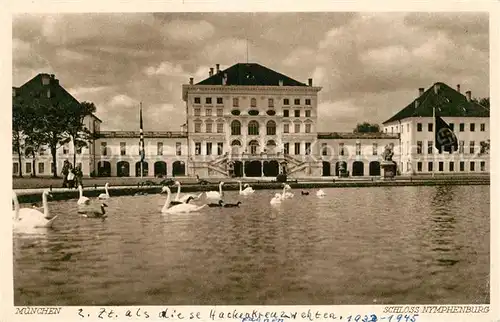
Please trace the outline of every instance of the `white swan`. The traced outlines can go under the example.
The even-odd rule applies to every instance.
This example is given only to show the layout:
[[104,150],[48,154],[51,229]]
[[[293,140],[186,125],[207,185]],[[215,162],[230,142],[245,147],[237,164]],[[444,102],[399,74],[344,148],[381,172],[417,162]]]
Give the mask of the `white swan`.
[[90,200],[88,197],[83,196],[83,189],[82,185],[80,185],[78,186],[79,194],[79,198],[77,202],[78,205],[89,204]]
[[170,188],[166,187],[167,195],[168,193],[167,199],[161,211],[163,213],[175,214],[180,213],[185,213],[196,212],[200,210],[205,207],[206,207],[206,204],[201,206],[185,203],[180,204],[170,207],[171,197],[171,193]]
[[291,188],[288,184],[284,183],[283,186],[284,187],[282,197],[284,199],[288,199],[293,198],[294,194],[290,192],[286,191],[287,190],[291,190]]
[[223,194],[222,189],[222,185],[224,185],[224,182],[221,181],[219,184],[219,192],[215,191],[210,191],[206,192],[206,198],[208,199],[215,200],[219,200],[222,198]]
[[318,197],[322,197],[326,196],[326,193],[321,189],[317,191],[316,194]]
[[281,204],[282,200],[282,195],[278,193],[276,193],[274,197],[271,199],[270,204],[274,205],[277,204]]
[[105,187],[105,193],[101,193],[98,197],[98,199],[109,199],[110,197],[108,190],[109,183],[106,183],[104,189]]
[[59,216],[51,216],[48,206],[47,198],[50,194],[49,190],[44,190],[42,194],[42,198],[44,211],[43,213],[36,209],[30,208],[20,208],[16,193],[13,191],[13,197],[15,209],[14,212],[15,215],[14,220],[14,228],[19,230],[33,228],[51,228],[55,220]]
[[200,199],[203,194],[203,192],[197,195],[190,194],[186,194],[181,197],[180,194],[181,189],[181,185],[179,181],[175,181],[175,183],[174,183],[177,187],[177,193],[175,199],[175,201],[178,201],[182,203],[187,203],[187,200],[191,198],[192,200],[196,200]]
[[253,187],[252,189],[248,184],[245,184],[246,188],[244,189],[242,189],[242,182],[240,181],[238,181],[239,185],[239,194],[242,195],[249,195],[254,193]]

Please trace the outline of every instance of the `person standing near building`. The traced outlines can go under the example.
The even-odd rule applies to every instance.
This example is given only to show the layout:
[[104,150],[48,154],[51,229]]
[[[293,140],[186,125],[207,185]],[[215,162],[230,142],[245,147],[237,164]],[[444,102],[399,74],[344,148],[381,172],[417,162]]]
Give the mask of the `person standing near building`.
[[70,171],[71,167],[71,165],[68,160],[65,160],[63,166],[62,171],[61,173],[63,177],[63,181],[62,186],[64,188],[66,188],[68,183],[68,175]]
[[76,166],[74,170],[75,178],[75,187],[77,187],[80,185],[81,185],[83,189],[83,180],[82,182],[83,177],[83,173],[81,169],[81,165],[80,164]]

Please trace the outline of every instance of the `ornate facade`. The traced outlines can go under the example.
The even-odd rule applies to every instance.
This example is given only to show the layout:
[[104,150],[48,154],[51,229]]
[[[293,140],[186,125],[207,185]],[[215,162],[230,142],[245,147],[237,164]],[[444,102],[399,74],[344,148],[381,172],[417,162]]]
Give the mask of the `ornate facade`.
[[[184,131],[178,132],[161,131],[145,132],[145,161],[142,172],[145,177],[195,176],[208,177],[274,177],[281,172],[293,177],[339,176],[343,170],[350,176],[380,176],[380,164],[384,150],[390,146],[400,174],[457,173],[489,173],[489,155],[484,148],[489,139],[489,110],[471,101],[469,93],[465,96],[441,83],[435,83],[427,92],[420,88],[418,97],[406,107],[384,123],[383,133],[359,133],[317,132],[318,94],[322,87],[313,86],[313,80],[302,83],[258,64],[236,64],[225,70],[211,68],[207,79],[195,84],[193,78],[181,88],[186,110],[186,126]],[[72,161],[74,152],[85,175],[108,176],[140,176],[139,131],[100,131],[100,120],[93,116],[85,120],[98,138],[81,151],[77,151],[69,144],[58,150],[58,170],[65,159]],[[461,146],[455,154],[436,154],[432,146],[432,107],[438,94],[446,100],[440,106],[439,113],[447,123],[453,124]],[[44,150],[36,156],[37,175],[51,175],[51,155]],[[19,161],[17,155],[13,153],[13,174],[17,175],[21,166],[25,175],[34,172],[32,158],[24,157]],[[27,83],[41,81],[37,77]]]

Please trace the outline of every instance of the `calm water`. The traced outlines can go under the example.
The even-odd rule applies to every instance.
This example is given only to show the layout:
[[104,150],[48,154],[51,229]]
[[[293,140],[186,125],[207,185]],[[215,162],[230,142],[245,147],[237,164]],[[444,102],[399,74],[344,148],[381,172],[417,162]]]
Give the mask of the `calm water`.
[[234,192],[226,192],[225,202],[243,201],[241,208],[205,208],[200,214],[162,215],[160,210],[167,196],[161,195],[115,197],[107,201],[109,217],[106,221],[80,218],[77,214],[76,200],[49,203],[52,211],[61,215],[53,230],[42,231],[37,235],[14,235],[14,269],[15,305],[127,305],[308,304],[469,303],[489,303],[489,186],[445,186],[441,187],[397,187],[324,189],[327,195],[323,200],[313,194],[303,197],[297,189],[294,198],[277,207],[269,205],[269,200],[276,191],[257,191],[253,196],[243,197]]

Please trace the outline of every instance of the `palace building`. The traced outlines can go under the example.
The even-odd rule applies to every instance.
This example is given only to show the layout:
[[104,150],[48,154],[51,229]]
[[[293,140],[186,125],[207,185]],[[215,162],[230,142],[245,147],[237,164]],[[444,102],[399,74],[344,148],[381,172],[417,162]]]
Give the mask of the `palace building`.
[[[469,91],[464,95],[442,83],[436,83],[426,91],[419,89],[419,95],[410,104],[384,123],[382,133],[361,133],[317,132],[319,86],[314,86],[312,78],[303,83],[256,63],[239,63],[223,70],[217,65],[209,69],[207,78],[196,83],[192,77],[182,88],[182,98],[185,103],[186,123],[183,131],[144,131],[145,159],[143,165],[143,175],[147,177],[171,176],[230,177],[273,177],[284,172],[290,177],[336,177],[342,167],[351,176],[380,176],[381,155],[387,146],[393,147],[394,157],[401,175],[436,172],[437,173],[489,172],[489,159],[484,147],[489,143],[489,110],[471,100]],[[139,131],[100,131],[100,120],[93,115],[84,120],[95,136],[89,147],[75,151],[70,143],[57,151],[58,172],[65,158],[72,162],[74,153],[85,175],[104,176],[140,176]],[[439,106],[436,113],[452,126],[460,142],[460,149],[454,153],[436,154],[433,147],[432,106]],[[63,88],[53,75],[40,74],[19,88],[13,88],[13,95],[24,95],[32,90],[46,92],[49,85]],[[51,175],[51,155],[43,148],[36,157],[37,175]],[[21,160],[13,152],[13,175],[18,175],[22,165],[24,174],[32,174],[32,157],[24,155]],[[70,94],[60,88],[65,97]]]

